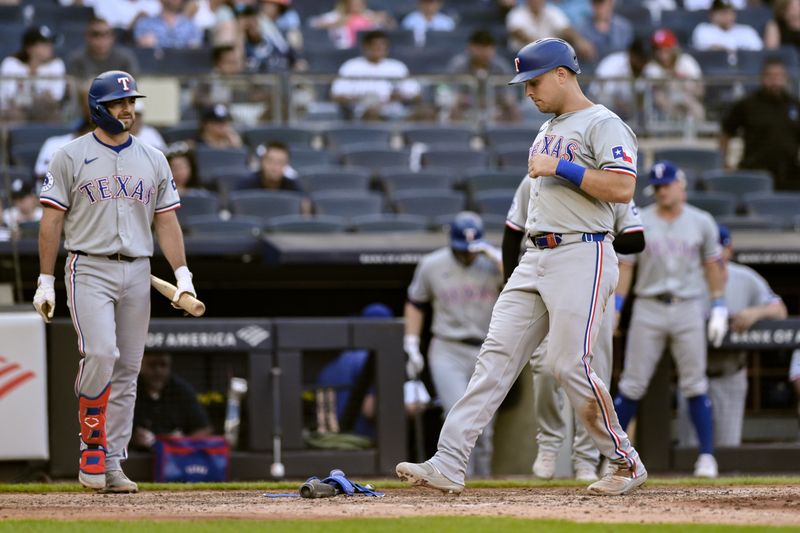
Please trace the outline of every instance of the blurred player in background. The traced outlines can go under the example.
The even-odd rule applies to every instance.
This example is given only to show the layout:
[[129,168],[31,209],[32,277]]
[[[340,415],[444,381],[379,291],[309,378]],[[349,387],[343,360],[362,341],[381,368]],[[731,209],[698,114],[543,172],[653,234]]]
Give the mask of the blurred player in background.
[[[420,260],[408,291],[408,299],[404,310],[405,326],[404,349],[408,356],[407,371],[408,379],[415,380],[425,365],[419,348],[424,316],[421,307],[429,302],[433,306],[432,338],[428,351],[430,371],[445,416],[464,393],[475,368],[476,360],[488,328],[493,306],[502,286],[502,275],[499,252],[483,239],[483,223],[479,216],[469,211],[456,215],[450,227],[450,244],[427,255]],[[488,425],[479,438],[468,467],[468,475],[487,476],[491,474],[492,426]]]

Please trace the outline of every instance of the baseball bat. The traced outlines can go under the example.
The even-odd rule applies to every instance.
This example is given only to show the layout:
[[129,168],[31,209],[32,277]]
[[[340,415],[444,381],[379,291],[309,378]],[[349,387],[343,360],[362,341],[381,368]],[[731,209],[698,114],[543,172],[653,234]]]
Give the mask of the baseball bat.
[[282,479],[285,474],[285,468],[282,462],[281,456],[282,440],[282,433],[280,413],[280,380],[281,370],[278,364],[278,355],[273,353],[272,358],[273,365],[271,369],[272,381],[273,417],[273,462],[270,468],[271,476],[276,479]]
[[[183,293],[178,300],[177,305],[191,315],[197,317],[204,315],[206,309],[205,304],[196,298],[189,294]],[[177,290],[176,286],[155,276],[151,275],[151,286],[153,287],[168,299],[172,300]]]

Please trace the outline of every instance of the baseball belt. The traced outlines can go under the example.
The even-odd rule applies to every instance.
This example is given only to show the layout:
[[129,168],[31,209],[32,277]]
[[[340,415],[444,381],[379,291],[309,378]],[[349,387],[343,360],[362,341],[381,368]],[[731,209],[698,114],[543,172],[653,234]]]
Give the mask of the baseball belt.
[[76,255],[83,256],[105,258],[114,261],[119,261],[132,262],[137,260],[139,258],[129,256],[119,253],[107,255],[101,255],[89,254],[85,252],[78,250],[73,250],[69,252]]
[[534,235],[529,235],[529,238],[534,246],[539,249],[551,249],[563,244],[570,244],[580,242],[602,242],[605,238],[606,232],[599,233],[571,233],[567,234],[557,233],[545,233]]

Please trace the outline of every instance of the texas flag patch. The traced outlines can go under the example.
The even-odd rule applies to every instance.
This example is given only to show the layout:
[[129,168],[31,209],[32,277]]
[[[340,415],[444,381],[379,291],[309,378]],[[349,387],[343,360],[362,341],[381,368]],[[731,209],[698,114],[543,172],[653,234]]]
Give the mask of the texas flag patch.
[[612,148],[612,152],[614,159],[621,159],[626,162],[633,163],[631,156],[627,154],[624,150],[622,146],[616,146]]

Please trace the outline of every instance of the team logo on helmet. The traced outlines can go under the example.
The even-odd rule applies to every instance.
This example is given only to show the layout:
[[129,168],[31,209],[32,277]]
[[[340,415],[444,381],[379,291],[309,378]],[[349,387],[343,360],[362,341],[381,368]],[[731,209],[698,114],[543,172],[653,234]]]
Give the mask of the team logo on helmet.
[[515,70],[518,74],[520,71],[520,61],[519,57],[515,57],[514,60]]

